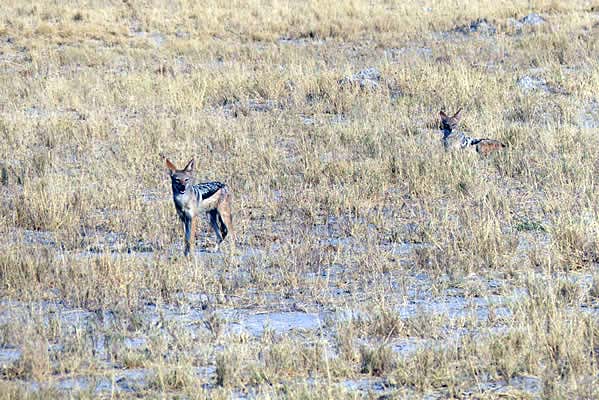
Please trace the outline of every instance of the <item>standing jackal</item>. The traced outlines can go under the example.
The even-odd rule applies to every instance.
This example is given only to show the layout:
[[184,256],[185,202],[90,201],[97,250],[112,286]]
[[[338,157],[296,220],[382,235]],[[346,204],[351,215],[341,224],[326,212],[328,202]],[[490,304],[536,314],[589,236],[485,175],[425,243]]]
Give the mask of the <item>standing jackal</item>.
[[188,256],[194,245],[195,239],[195,217],[205,212],[209,218],[212,227],[215,233],[217,241],[215,251],[219,250],[219,245],[232,230],[231,195],[227,186],[220,182],[209,182],[194,184],[195,179],[193,175],[194,167],[194,159],[190,160],[188,164],[181,170],[177,169],[169,159],[165,159],[166,165],[170,172],[173,194],[173,198],[177,213],[184,224],[185,236],[185,255]]
[[443,133],[443,143],[446,150],[457,148],[462,149],[474,144],[478,153],[484,156],[486,156],[495,151],[501,150],[506,147],[506,145],[497,140],[484,138],[480,139],[469,137],[462,132],[457,130],[457,127],[461,117],[461,108],[454,115],[450,117],[441,110],[439,114],[441,119],[441,130]]

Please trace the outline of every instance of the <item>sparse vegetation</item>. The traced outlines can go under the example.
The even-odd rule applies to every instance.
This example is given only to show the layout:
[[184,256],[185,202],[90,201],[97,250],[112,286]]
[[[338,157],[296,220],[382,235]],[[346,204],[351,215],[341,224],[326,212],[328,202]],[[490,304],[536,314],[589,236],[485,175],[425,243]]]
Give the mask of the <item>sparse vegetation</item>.
[[[592,3],[557,0],[462,1],[250,2],[135,1],[37,2],[5,1],[0,8],[0,363],[0,398],[291,398],[599,398],[599,224],[597,203],[599,162],[599,46],[599,10]],[[222,253],[201,252],[215,243],[206,221],[201,221],[194,258],[183,258],[183,239],[172,201],[169,180],[161,154],[180,164],[195,156],[199,179],[225,181],[232,189],[237,246],[224,242]],[[484,158],[471,151],[444,152],[438,125],[438,111],[463,108],[461,127],[478,137],[496,139],[508,145],[506,151]]]

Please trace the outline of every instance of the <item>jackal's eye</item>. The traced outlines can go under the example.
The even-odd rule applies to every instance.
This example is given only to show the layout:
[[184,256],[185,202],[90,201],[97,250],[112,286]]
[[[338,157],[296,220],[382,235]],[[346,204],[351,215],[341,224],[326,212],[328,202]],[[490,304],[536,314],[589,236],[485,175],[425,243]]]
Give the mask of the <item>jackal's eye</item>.
[[186,184],[189,180],[189,178],[185,178],[184,181]]

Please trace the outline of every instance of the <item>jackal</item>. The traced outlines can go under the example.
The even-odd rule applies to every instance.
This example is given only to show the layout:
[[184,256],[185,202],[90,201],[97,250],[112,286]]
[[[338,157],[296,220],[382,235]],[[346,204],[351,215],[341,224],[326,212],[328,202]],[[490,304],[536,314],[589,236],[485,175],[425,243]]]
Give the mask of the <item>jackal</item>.
[[177,213],[184,225],[185,237],[185,255],[188,256],[194,245],[195,239],[195,217],[205,212],[208,217],[216,236],[217,243],[214,251],[218,251],[220,243],[224,240],[228,233],[233,233],[231,209],[231,194],[226,184],[217,181],[194,184],[194,159],[190,160],[184,168],[180,170],[167,158],[165,158],[166,165],[170,173],[174,202]]
[[441,119],[441,130],[443,133],[443,144],[446,150],[457,148],[462,149],[474,144],[478,153],[484,156],[491,154],[492,152],[500,150],[506,147],[506,145],[494,139],[478,138],[473,138],[464,134],[463,132],[456,130],[461,117],[461,108],[454,115],[450,117],[441,110],[439,114]]

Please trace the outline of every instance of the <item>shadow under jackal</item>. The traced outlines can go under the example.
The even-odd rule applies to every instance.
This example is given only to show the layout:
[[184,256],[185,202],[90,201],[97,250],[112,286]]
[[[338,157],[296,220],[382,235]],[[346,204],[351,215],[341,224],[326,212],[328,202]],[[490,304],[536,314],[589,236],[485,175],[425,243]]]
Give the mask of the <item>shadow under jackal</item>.
[[170,173],[174,202],[177,213],[184,225],[185,237],[185,256],[189,255],[193,248],[195,240],[195,217],[205,212],[215,233],[217,242],[214,251],[218,251],[220,244],[229,233],[233,233],[231,207],[231,194],[228,187],[223,183],[216,181],[195,184],[194,171],[194,158],[182,169],[177,169],[169,159],[165,159],[167,167]]
[[471,145],[476,146],[476,151],[481,155],[486,156],[496,151],[498,151],[506,147],[506,145],[497,140],[484,138],[473,138],[458,130],[458,124],[461,118],[461,108],[451,117],[441,110],[439,114],[441,120],[441,130],[443,133],[443,144],[446,150],[454,149],[456,148],[463,149]]

